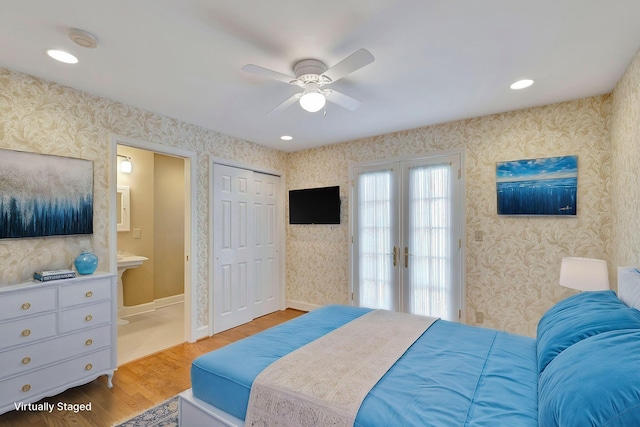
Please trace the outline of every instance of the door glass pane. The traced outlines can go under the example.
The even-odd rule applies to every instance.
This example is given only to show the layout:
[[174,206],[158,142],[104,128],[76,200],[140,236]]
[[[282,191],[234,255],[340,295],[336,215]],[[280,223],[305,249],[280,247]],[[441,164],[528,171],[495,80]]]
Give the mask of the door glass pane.
[[443,318],[449,320],[455,320],[457,316],[455,303],[452,293],[452,258],[453,230],[451,206],[452,202],[451,165],[439,165],[412,167],[409,171],[408,239],[410,252],[408,289],[409,309],[411,313]]
[[359,273],[359,306],[394,310],[394,289],[391,256],[393,246],[392,239],[391,198],[392,170],[361,173],[358,179],[358,211]]

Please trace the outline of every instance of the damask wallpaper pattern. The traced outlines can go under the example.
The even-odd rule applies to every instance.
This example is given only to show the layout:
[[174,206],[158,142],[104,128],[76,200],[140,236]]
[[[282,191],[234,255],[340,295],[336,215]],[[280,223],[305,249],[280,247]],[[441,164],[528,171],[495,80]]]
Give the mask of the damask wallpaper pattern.
[[[537,322],[547,308],[572,292],[557,285],[561,258],[567,256],[607,257],[611,233],[610,189],[611,167],[608,120],[611,101],[608,95],[553,105],[432,126],[293,153],[287,156],[287,189],[332,185],[341,185],[342,223],[337,226],[289,225],[287,239],[287,299],[315,304],[348,303],[350,299],[349,278],[349,254],[348,193],[350,189],[349,164],[372,160],[459,150],[464,152],[466,195],[465,205],[466,318],[468,323],[476,324],[476,313],[483,313],[482,325],[534,336]],[[530,217],[505,217],[497,215],[495,177],[496,162],[509,160],[577,154],[579,164],[578,215],[574,218]],[[476,229],[484,233],[483,242],[476,242],[473,238]]]
[[[209,155],[285,172],[287,189],[340,185],[343,205],[341,225],[286,226],[287,300],[312,304],[349,303],[349,165],[364,161],[456,150],[464,153],[465,204],[466,322],[533,336],[538,319],[549,306],[572,292],[556,285],[562,256],[584,256],[608,259],[611,271],[619,264],[638,263],[640,182],[637,171],[640,137],[640,59],[638,54],[612,94],[404,131],[292,153],[282,153],[209,130],[15,72],[0,69],[0,147],[94,160],[95,232],[91,237],[0,240],[0,287],[30,279],[35,265],[65,269],[82,249],[92,248],[101,259],[101,269],[108,269],[109,138],[111,134],[180,147],[198,153],[197,198],[197,249],[200,255],[197,276],[198,326],[205,326],[208,321],[208,178]],[[578,155],[578,214],[576,218],[504,217],[496,215],[495,163],[499,161],[565,155]],[[472,239],[477,229],[485,234],[482,243]],[[482,313],[485,321],[476,323],[476,313]]]
[[618,83],[613,93],[613,100],[611,126],[612,152],[612,169],[613,173],[612,188],[613,224],[612,253],[610,267],[625,266],[640,266],[640,175],[639,171],[640,159],[640,50]]
[[283,170],[285,154],[277,151],[196,126],[33,77],[0,68],[0,148],[34,152],[87,159],[94,161],[94,234],[90,236],[76,236],[61,238],[0,240],[0,287],[30,279],[36,268],[69,268],[74,258],[84,249],[92,249],[100,259],[99,269],[107,272],[109,264],[109,146],[111,134],[183,148],[197,153],[197,241],[197,249],[200,255],[197,274],[198,328],[208,324],[208,250],[209,234],[208,225],[209,187],[208,182],[209,156],[215,156],[274,170]]

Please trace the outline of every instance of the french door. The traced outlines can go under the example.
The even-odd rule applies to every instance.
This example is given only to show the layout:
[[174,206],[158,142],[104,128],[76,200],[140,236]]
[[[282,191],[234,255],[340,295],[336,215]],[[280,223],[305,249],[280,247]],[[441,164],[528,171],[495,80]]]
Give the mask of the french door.
[[411,313],[458,321],[462,310],[461,251],[460,155],[449,155],[355,167],[353,171],[353,219],[354,225],[353,248],[353,298],[356,305]]

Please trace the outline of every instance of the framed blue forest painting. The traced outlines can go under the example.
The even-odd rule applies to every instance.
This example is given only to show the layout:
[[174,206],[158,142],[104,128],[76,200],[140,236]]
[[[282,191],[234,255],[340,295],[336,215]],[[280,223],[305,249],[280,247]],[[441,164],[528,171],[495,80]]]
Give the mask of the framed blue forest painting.
[[499,215],[545,215],[575,216],[577,209],[577,194],[578,162],[577,155],[545,158],[516,160],[497,163],[496,168],[497,209]]
[[93,162],[88,160],[8,150],[0,150],[0,238],[15,238],[63,235],[93,234]]

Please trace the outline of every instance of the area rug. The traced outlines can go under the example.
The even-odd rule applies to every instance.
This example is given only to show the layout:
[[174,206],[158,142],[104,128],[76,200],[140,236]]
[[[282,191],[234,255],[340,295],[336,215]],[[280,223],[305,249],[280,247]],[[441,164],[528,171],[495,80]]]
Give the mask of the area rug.
[[179,414],[178,410],[179,406],[178,400],[178,396],[174,396],[158,405],[122,423],[115,426],[116,427],[179,427]]

